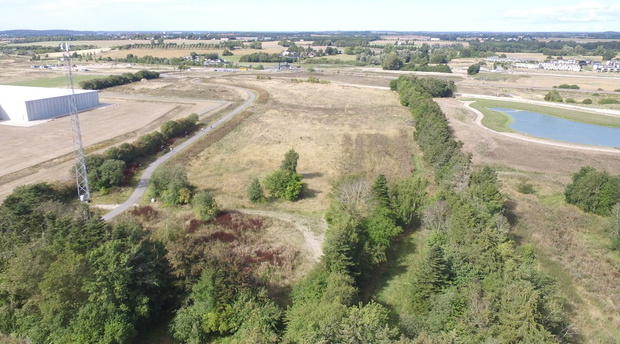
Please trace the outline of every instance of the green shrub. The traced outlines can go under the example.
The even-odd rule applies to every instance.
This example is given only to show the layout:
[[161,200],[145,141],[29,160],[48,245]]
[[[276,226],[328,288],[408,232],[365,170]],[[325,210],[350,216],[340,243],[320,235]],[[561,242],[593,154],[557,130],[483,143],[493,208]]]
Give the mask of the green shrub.
[[584,104],[592,104],[592,99],[588,98],[585,99],[581,102]]
[[470,75],[474,75],[479,73],[480,71],[480,65],[478,64],[471,64],[467,70],[467,74]]
[[517,190],[519,193],[526,194],[533,194],[536,192],[532,184],[529,183],[524,180],[523,180],[518,184],[517,188]]
[[567,186],[565,192],[566,202],[575,205],[584,211],[601,215],[607,215],[611,209],[620,199],[620,178],[611,176],[605,171],[599,171],[592,167],[582,167],[572,178],[573,182]]
[[271,196],[283,200],[294,201],[298,199],[302,190],[301,174],[295,173],[285,170],[277,170],[265,178],[264,182],[264,186]]
[[205,221],[213,219],[217,214],[219,212],[219,208],[215,200],[210,192],[206,191],[201,191],[196,194],[192,202],[193,207],[197,218]]
[[266,199],[264,195],[263,189],[259,182],[258,178],[254,178],[248,187],[247,193],[249,198],[252,203],[261,203],[265,201]]
[[611,98],[603,98],[598,101],[598,104],[604,105],[609,104],[620,104],[620,102],[618,100]]
[[567,103],[576,103],[576,100],[573,98],[568,98],[564,101]]
[[558,102],[562,102],[563,100],[558,91],[556,90],[552,90],[545,95],[544,100],[547,101]]
[[[579,86],[577,85],[562,84],[558,86],[557,87],[557,88],[564,89],[579,89]],[[555,89],[555,86],[554,87]]]

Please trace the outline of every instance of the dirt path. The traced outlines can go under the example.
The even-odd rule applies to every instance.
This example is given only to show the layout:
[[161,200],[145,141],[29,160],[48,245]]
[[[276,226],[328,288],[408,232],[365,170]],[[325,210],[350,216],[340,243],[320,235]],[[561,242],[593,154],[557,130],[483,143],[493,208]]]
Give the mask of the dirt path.
[[323,254],[322,247],[325,235],[324,234],[327,228],[327,222],[323,219],[318,219],[302,215],[290,213],[263,210],[241,209],[234,209],[243,213],[274,218],[291,223],[303,234],[304,240],[313,260],[318,261]]

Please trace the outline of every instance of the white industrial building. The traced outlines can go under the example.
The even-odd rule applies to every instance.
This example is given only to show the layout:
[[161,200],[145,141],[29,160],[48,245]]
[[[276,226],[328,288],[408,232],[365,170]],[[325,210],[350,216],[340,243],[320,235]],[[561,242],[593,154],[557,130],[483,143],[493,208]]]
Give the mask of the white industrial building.
[[[24,123],[32,121],[51,119],[70,114],[69,97],[72,95],[70,89],[35,87],[11,86],[0,85],[0,121],[8,120],[18,123]],[[75,97],[77,110],[81,111],[99,106],[98,91],[84,90],[75,90]]]

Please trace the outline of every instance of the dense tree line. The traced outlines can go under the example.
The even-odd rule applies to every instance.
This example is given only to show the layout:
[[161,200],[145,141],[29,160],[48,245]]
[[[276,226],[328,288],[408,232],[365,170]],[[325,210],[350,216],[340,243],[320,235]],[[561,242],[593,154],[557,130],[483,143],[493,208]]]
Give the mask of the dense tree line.
[[291,57],[282,56],[276,52],[271,54],[262,52],[256,52],[258,53],[253,53],[246,55],[241,56],[240,62],[288,62],[290,63],[295,61],[295,58]]
[[0,206],[1,231],[0,244],[2,251],[0,262],[0,332],[24,338],[33,343],[128,343],[145,326],[158,317],[169,302],[168,295],[174,295],[163,245],[148,239],[148,235],[137,223],[119,222],[113,225],[105,223],[85,206],[73,209],[65,203],[61,192],[48,184],[41,183],[17,188]]
[[439,47],[431,49],[431,46],[426,43],[419,47],[409,46],[396,46],[392,44],[384,45],[382,53],[377,53],[363,50],[355,57],[359,61],[377,65],[380,64],[386,70],[432,71],[437,72],[451,73],[451,68],[446,64],[458,55],[458,50],[452,47]]
[[601,55],[603,51],[607,50],[620,51],[620,41],[577,42],[575,41],[548,41],[524,40],[522,41],[484,41],[486,42],[473,41],[469,42],[470,46],[474,51],[481,52],[487,51],[498,52],[535,52],[542,53],[546,55],[560,56],[565,55],[591,55],[589,56]]
[[470,157],[461,151],[462,143],[455,140],[452,136],[445,116],[437,103],[433,101],[431,97],[451,97],[456,89],[453,81],[448,81],[432,78],[418,78],[414,76],[402,76],[390,83],[391,89],[398,92],[401,104],[409,107],[415,121],[415,129],[414,137],[424,153],[423,156],[426,162],[435,169],[437,181],[455,185],[463,182],[465,172],[469,167]]
[[145,79],[154,79],[159,78],[159,73],[157,72],[145,70],[142,70],[135,73],[125,73],[121,75],[112,75],[105,78],[99,78],[95,79],[87,80],[80,82],[80,86],[82,89],[93,90],[100,90],[111,87],[127,84]]
[[[100,191],[104,194],[114,187],[128,184],[136,171],[138,162],[146,160],[156,154],[169,144],[174,139],[188,134],[196,129],[198,122],[198,117],[195,113],[183,119],[177,120],[171,120],[164,122],[158,131],[140,136],[134,143],[124,143],[119,146],[110,147],[102,154],[91,154],[86,157],[86,165],[88,173],[88,177],[91,189]],[[178,202],[170,202],[174,205]]]
[[242,41],[230,40],[216,43],[210,43],[200,42],[187,44],[167,43],[159,43],[154,42],[150,44],[138,43],[127,44],[113,47],[113,49],[125,50],[138,49],[155,49],[178,50],[203,49],[241,49],[245,47],[245,45]]
[[485,342],[520,343],[524,342],[555,343],[567,340],[568,324],[563,314],[564,300],[557,290],[553,280],[537,269],[537,261],[528,246],[517,248],[508,235],[510,225],[505,216],[505,197],[501,194],[497,176],[491,168],[485,167],[469,172],[469,156],[461,151],[460,144],[452,138],[445,116],[431,96],[450,96],[455,87],[444,81],[434,81],[402,76],[391,84],[401,97],[401,103],[409,107],[416,122],[415,138],[422,149],[425,159],[435,170],[438,181],[460,179],[460,187],[454,188],[455,183],[443,183],[442,191],[434,201],[430,201],[423,211],[423,224],[430,232],[424,243],[421,261],[407,273],[410,288],[399,311],[401,330],[409,337],[415,337],[425,342],[445,342],[454,337],[464,342]]
[[291,295],[292,305],[285,313],[286,329],[283,336],[284,343],[384,343],[400,339],[400,331],[389,322],[389,310],[376,302],[362,303],[361,289],[372,279],[373,269],[387,261],[386,253],[392,243],[405,227],[411,226],[418,217],[426,194],[424,181],[417,179],[405,179],[389,184],[384,175],[378,175],[372,184],[360,176],[347,176],[335,184],[331,196],[330,206],[327,216],[329,226],[326,235],[321,260],[304,280],[294,287]]

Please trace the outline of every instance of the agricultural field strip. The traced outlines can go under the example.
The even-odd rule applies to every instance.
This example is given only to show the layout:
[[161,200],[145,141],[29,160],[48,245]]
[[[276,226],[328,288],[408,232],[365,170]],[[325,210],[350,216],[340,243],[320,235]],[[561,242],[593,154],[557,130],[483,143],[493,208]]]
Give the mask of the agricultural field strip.
[[[463,101],[464,106],[475,113],[476,115],[475,123],[480,127],[493,133],[521,140],[534,143],[560,147],[567,148],[601,152],[616,153],[620,154],[620,150],[612,148],[601,147],[573,144],[539,138],[531,137],[523,134],[517,133],[499,132],[491,129],[483,125],[482,121],[484,114],[478,110],[468,105],[473,101]],[[505,98],[492,96],[468,94],[462,96],[470,98],[480,98],[503,101],[507,101]],[[530,103],[547,106],[551,105],[555,105],[560,108],[560,104],[550,104],[537,101],[525,100],[519,100],[511,99],[511,101],[516,101],[524,103]],[[607,114],[614,116],[620,116],[620,111],[614,111],[615,114]]]
[[138,185],[127,201],[120,205],[110,212],[101,217],[107,221],[120,214],[136,203],[144,194],[148,186],[149,180],[155,170],[162,164],[177,154],[182,150],[195,142],[222,124],[254,103],[256,96],[252,91],[244,88],[236,87],[249,95],[249,99],[226,115],[212,124],[209,128],[199,131],[193,136],[168,152],[149,165],[144,171],[138,183]]

